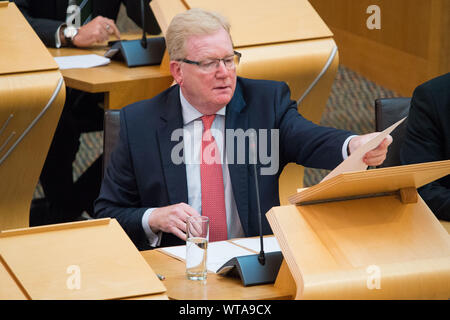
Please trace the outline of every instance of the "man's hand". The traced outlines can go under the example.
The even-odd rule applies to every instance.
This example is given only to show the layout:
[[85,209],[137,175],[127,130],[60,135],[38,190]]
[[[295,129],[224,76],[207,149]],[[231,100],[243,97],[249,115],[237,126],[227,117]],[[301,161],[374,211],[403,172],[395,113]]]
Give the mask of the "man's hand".
[[186,230],[187,218],[190,216],[200,216],[200,214],[192,207],[185,203],[180,203],[174,205],[158,208],[153,211],[150,215],[148,223],[150,227],[154,233],[161,231],[168,233],[171,233],[183,240],[186,241]]
[[[393,139],[389,134],[376,148],[366,153],[363,157],[363,162],[369,166],[376,166],[381,165],[386,158],[386,155],[388,150],[388,146],[392,143]],[[373,133],[357,136],[351,139],[348,146],[349,154],[355,151],[355,150],[369,141],[379,134],[379,132],[375,132]]]
[[79,47],[88,47],[94,44],[103,42],[108,40],[111,35],[115,35],[120,40],[120,33],[118,29],[113,20],[100,16],[98,16],[92,20],[88,23],[82,26],[79,30],[76,36],[74,37],[72,42],[74,46]]

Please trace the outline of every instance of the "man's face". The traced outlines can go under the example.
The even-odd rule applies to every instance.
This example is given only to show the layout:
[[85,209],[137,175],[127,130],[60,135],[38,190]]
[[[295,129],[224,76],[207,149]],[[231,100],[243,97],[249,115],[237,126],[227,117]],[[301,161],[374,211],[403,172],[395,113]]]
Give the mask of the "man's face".
[[[225,106],[232,99],[236,85],[236,68],[228,69],[221,60],[218,67],[209,71],[205,71],[197,65],[185,63],[186,62],[171,61],[171,72],[177,82],[180,86],[183,94],[188,101],[200,112],[204,114],[213,114],[218,110]],[[212,59],[221,59],[227,57],[233,56],[234,52],[229,34],[223,29],[209,35],[193,36],[189,37],[185,44],[186,55],[185,59],[199,62]]]

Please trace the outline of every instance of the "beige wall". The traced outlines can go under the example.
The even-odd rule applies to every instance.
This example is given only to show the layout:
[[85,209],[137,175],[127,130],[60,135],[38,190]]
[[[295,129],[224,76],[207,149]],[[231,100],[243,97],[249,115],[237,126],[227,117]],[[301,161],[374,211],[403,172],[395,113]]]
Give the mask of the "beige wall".
[[[381,85],[393,90],[402,95],[409,96],[417,85],[433,77],[450,71],[450,0],[310,0],[310,2],[331,29],[339,48],[341,64],[349,67]],[[366,14],[367,7],[374,4],[381,8],[381,30],[369,30],[365,24],[370,14]]]

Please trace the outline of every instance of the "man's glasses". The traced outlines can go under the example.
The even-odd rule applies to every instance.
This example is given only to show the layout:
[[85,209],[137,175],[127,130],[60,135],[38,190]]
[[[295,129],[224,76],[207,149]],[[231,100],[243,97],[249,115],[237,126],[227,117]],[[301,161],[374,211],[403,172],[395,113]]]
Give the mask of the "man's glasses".
[[220,65],[220,62],[223,61],[225,67],[230,70],[234,69],[239,63],[241,57],[241,53],[234,51],[234,55],[230,56],[220,59],[209,59],[201,61],[194,61],[186,59],[180,59],[177,61],[181,61],[190,64],[197,65],[202,71],[207,72],[212,72],[218,69]]

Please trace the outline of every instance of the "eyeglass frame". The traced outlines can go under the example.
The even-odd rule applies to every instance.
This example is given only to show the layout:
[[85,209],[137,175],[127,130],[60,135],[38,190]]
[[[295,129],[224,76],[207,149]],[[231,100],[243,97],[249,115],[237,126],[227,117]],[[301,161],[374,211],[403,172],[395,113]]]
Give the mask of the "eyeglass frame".
[[[227,58],[204,59],[206,60],[200,61],[195,61],[184,58],[185,59],[179,59],[176,61],[184,62],[192,65],[196,65],[201,68],[201,63],[205,61],[210,60],[218,62],[216,65],[215,69],[217,69],[220,64],[221,61],[223,61],[225,67],[229,70],[231,70],[231,68],[228,68],[226,65],[224,60]],[[241,52],[233,51],[233,57],[236,56],[237,56],[237,64],[235,62],[234,66],[236,66],[240,61],[240,59],[242,56]]]

